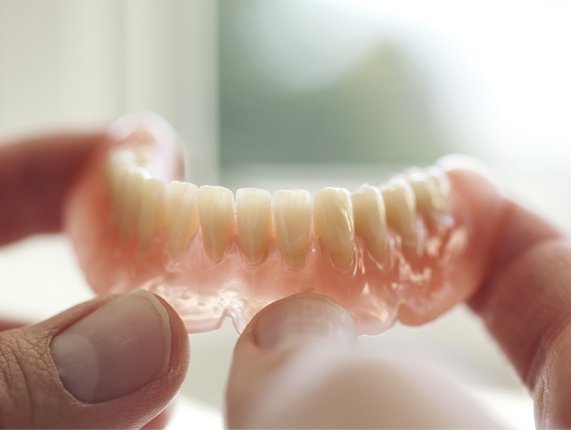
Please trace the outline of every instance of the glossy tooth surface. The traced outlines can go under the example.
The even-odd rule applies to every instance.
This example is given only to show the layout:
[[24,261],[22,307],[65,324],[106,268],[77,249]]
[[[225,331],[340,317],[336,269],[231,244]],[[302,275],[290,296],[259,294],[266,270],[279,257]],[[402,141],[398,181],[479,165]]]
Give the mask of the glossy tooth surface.
[[108,182],[108,189],[110,193],[111,202],[115,212],[115,216],[120,220],[125,204],[126,188],[128,182],[128,178],[131,173],[128,167],[111,163],[109,163],[108,166],[107,176]]
[[266,257],[268,250],[271,237],[272,226],[271,213],[271,197],[269,192],[265,190],[252,188],[238,189],[236,195],[236,214],[238,237],[238,242],[243,256],[248,262],[253,264],[261,262]]
[[447,181],[444,173],[439,171],[438,168],[430,168],[425,170],[417,169],[412,169],[403,176],[408,182],[413,190],[415,195],[417,211],[434,214],[442,212],[446,209],[447,203]]
[[306,190],[297,189],[299,190],[282,190],[278,191],[274,194],[272,206],[273,210],[274,227],[277,245],[284,259],[286,265],[295,270],[299,270],[304,267],[306,254],[309,246],[311,221],[311,194]]
[[427,180],[432,186],[435,191],[434,194],[434,200],[433,205],[436,211],[443,212],[448,209],[450,196],[450,186],[448,178],[444,170],[436,166],[432,166],[425,169],[424,171],[427,176]]
[[378,261],[383,261],[385,256],[387,241],[387,235],[386,216],[384,202],[378,189],[369,185],[364,185],[352,194],[352,200],[355,230],[356,234],[364,241],[370,254]]
[[115,151],[110,153],[108,159],[107,159],[106,172],[107,183],[113,205],[115,208],[119,209],[124,198],[124,190],[127,177],[132,169],[135,168],[131,151],[122,151]]
[[349,270],[352,265],[354,253],[354,231],[353,214],[350,195],[348,191],[344,189],[334,188],[324,188],[316,193],[314,200],[313,215],[315,231],[321,242],[329,254],[333,263],[341,270]]
[[140,204],[142,189],[145,179],[145,174],[139,169],[133,168],[129,168],[125,177],[121,193],[119,197],[120,202],[120,225],[122,236],[125,240],[129,234],[136,220]]
[[114,207],[118,206],[118,194],[120,193],[121,185],[121,177],[123,173],[124,167],[121,163],[116,161],[114,158],[110,157],[107,161],[106,168],[106,177],[109,194]]
[[401,236],[404,242],[411,244],[416,242],[416,205],[414,192],[408,182],[401,178],[394,178],[388,183],[381,186],[381,194],[384,201],[387,219],[388,224],[396,230]]
[[166,212],[168,232],[168,245],[170,255],[175,258],[180,258],[186,251],[199,226],[198,207],[198,187],[190,183],[176,181],[172,181],[167,187],[166,198]]
[[151,239],[160,229],[164,225],[165,217],[165,197],[166,187],[162,179],[155,177],[150,177],[145,179],[142,185],[140,203],[138,214],[137,230],[140,248],[145,249],[147,248]]
[[198,206],[199,216],[203,237],[205,251],[209,258],[215,261],[219,261],[223,256],[226,249],[231,239],[232,234],[234,211],[233,195],[231,191],[223,187],[217,186],[201,186],[198,190]]
[[427,213],[433,213],[437,211],[437,191],[434,186],[433,181],[430,180],[423,170],[415,169],[404,175],[404,179],[406,179],[412,188],[415,195],[417,211]]

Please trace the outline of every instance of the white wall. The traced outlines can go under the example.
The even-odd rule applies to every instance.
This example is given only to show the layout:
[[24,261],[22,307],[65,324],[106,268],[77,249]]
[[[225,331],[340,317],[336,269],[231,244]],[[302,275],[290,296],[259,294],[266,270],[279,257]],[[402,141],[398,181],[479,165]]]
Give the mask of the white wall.
[[109,121],[123,113],[150,110],[156,111],[175,124],[185,142],[191,143],[194,163],[193,178],[198,182],[215,181],[217,176],[216,114],[216,50],[215,23],[216,1],[206,0],[0,0],[0,137],[54,127],[93,124]]

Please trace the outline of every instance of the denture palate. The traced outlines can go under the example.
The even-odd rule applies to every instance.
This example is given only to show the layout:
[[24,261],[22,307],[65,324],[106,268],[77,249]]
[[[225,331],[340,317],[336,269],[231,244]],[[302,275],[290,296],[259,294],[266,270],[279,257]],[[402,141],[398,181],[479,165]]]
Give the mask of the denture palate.
[[197,186],[188,182],[171,181],[168,185],[145,164],[147,157],[134,155],[124,150],[118,150],[109,157],[108,180],[113,204],[122,238],[126,238],[134,224],[139,247],[145,251],[153,237],[164,230],[169,254],[174,259],[182,259],[195,237],[200,230],[204,252],[212,262],[220,262],[233,241],[237,243],[243,261],[249,265],[258,265],[266,259],[274,243],[288,269],[294,271],[303,269],[312,241],[312,231],[334,267],[341,271],[350,271],[355,263],[356,239],[362,241],[368,253],[377,261],[383,262],[388,251],[388,243],[391,233],[400,237],[404,246],[417,247],[417,220],[419,215],[430,216],[446,211],[449,190],[444,173],[433,167],[412,170],[396,176],[380,186],[364,185],[351,194],[345,189],[328,187],[320,190],[312,197],[308,191],[300,189],[277,191],[272,197],[267,190],[251,188],[238,189],[235,198],[229,189],[219,186]]

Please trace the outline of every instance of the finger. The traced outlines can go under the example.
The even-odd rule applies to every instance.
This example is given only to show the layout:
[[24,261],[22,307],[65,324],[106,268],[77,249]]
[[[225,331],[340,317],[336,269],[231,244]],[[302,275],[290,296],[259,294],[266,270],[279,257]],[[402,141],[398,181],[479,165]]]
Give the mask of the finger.
[[126,428],[141,427],[159,414],[167,405],[182,384],[188,361],[188,337],[182,322],[172,308],[161,299],[147,292],[140,291],[129,294],[96,299],[82,304],[39,324],[0,333],[0,428],[40,427],[73,428]]
[[384,360],[357,350],[354,344],[356,339],[354,326],[348,314],[338,305],[323,297],[312,295],[296,295],[279,301],[266,308],[254,318],[240,338],[236,347],[227,390],[227,420],[230,428],[463,428],[468,426],[476,428],[497,428],[495,424],[480,413],[479,409],[459,389],[425,369]]
[[[273,405],[279,403],[281,411],[290,411],[297,408],[291,397],[299,394],[300,388],[295,386],[295,367],[302,366],[298,370],[302,375],[307,370],[311,371],[308,363],[303,364],[302,352],[311,349],[310,345],[322,345],[353,343],[356,339],[355,329],[351,317],[337,304],[325,298],[313,295],[295,295],[279,301],[262,310],[249,324],[240,337],[235,349],[227,391],[227,420],[230,428],[295,427],[294,423],[287,421]],[[301,422],[305,421],[294,411]]]
[[[492,251],[490,267],[486,272],[481,286],[469,303],[473,310],[482,318],[488,329],[510,360],[535,399],[537,424],[543,427],[551,425],[564,427],[571,426],[571,370],[568,365],[571,361],[571,252],[571,244],[563,231],[529,210],[502,196],[500,205],[504,208],[500,224],[496,229],[495,247]],[[482,177],[474,178],[475,172],[459,170],[450,173],[459,182],[483,181]],[[480,204],[481,210],[480,218],[485,222],[491,209],[489,204]],[[484,201],[491,201],[494,187],[484,188],[489,194],[479,196]],[[471,202],[475,206],[482,202]]]
[[20,321],[8,320],[0,319],[0,332],[3,331],[12,329],[20,327],[25,325],[26,324]]
[[108,138],[102,133],[63,134],[46,136],[0,146],[0,218],[0,245],[14,241],[34,233],[60,231],[62,224],[62,206],[65,195],[75,177],[89,157],[93,149]]
[[481,316],[488,329],[498,342],[533,395],[536,406],[536,421],[539,426],[571,427],[571,372],[569,366],[571,359],[571,245],[557,229],[524,208],[512,202],[504,224],[504,229],[498,241],[497,259],[481,289],[470,302],[471,307]]
[[147,423],[141,428],[146,429],[162,429],[166,428],[168,424],[171,419],[173,412],[173,404],[171,403],[158,415]]

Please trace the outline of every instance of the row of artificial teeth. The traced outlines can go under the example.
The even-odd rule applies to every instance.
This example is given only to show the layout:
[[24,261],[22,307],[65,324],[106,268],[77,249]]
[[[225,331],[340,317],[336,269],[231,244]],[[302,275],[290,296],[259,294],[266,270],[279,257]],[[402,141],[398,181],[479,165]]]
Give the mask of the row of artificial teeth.
[[235,199],[230,189],[218,186],[197,186],[190,183],[173,181],[166,185],[163,180],[150,174],[142,167],[121,160],[111,163],[109,173],[111,196],[123,236],[130,234],[134,224],[140,248],[147,248],[153,236],[166,227],[169,254],[177,260],[183,257],[196,233],[201,228],[205,253],[214,261],[220,261],[232,240],[235,225],[239,248],[245,260],[253,265],[263,261],[268,254],[273,236],[287,266],[296,269],[302,268],[309,248],[312,228],[335,265],[342,270],[348,270],[354,262],[355,237],[360,237],[372,257],[383,262],[387,248],[389,227],[399,234],[404,243],[415,244],[417,237],[417,212],[432,215],[444,213],[450,196],[445,174],[437,168],[417,169],[394,178],[379,187],[364,185],[352,194],[341,188],[325,188],[317,192],[313,198],[307,190],[278,190],[273,197],[265,190],[250,188],[238,189]]

